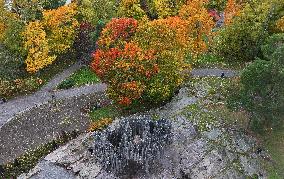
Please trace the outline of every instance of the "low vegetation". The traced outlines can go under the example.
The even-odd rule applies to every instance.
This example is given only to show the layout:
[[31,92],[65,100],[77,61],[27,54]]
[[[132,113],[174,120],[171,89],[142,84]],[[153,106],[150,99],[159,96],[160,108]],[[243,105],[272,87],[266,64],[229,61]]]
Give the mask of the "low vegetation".
[[62,83],[58,85],[58,89],[68,89],[74,87],[78,87],[84,85],[88,85],[100,82],[100,80],[94,72],[88,67],[83,67],[74,73],[69,77],[62,82]]

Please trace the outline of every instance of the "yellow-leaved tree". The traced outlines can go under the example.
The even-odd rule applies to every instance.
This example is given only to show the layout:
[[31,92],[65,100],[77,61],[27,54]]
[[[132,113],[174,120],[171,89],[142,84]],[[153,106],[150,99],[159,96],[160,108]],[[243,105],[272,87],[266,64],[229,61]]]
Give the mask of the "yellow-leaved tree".
[[52,64],[56,57],[55,55],[51,56],[49,52],[50,52],[50,50],[47,39],[46,38],[46,33],[45,33],[43,24],[39,21],[33,21],[35,22],[30,22],[27,26],[23,34],[25,39],[24,46],[27,49],[28,53],[25,63],[26,63],[26,68],[28,72],[33,73],[34,73],[50,64]]
[[147,17],[146,13],[144,11],[141,7],[140,4],[140,0],[122,0],[119,5],[117,15],[120,17],[126,17],[133,18],[139,20],[143,19],[143,18]]
[[27,52],[28,52],[26,62],[26,70],[31,73],[34,73],[47,66],[51,64],[56,60],[57,56],[68,51],[71,47],[73,43],[76,36],[76,30],[78,23],[75,18],[76,12],[76,4],[72,3],[71,4],[60,7],[56,9],[48,10],[43,11],[43,16],[42,20],[38,20],[29,22],[25,29],[23,33],[24,41],[24,46]]
[[77,28],[79,24],[75,18],[77,11],[76,7],[77,8],[76,4],[72,3],[70,5],[62,6],[56,9],[51,10],[47,10],[43,12],[43,18],[42,22],[44,26],[47,33],[48,42],[51,49],[52,49],[53,53],[60,54],[61,54],[67,51],[66,50],[70,49],[70,48],[74,41],[76,34],[76,28]]

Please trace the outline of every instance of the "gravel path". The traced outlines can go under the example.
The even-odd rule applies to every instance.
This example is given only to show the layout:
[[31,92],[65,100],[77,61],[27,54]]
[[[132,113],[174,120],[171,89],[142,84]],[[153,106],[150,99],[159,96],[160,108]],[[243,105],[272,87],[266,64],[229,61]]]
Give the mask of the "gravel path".
[[[31,95],[23,96],[10,100],[6,103],[0,104],[0,129],[5,123],[9,122],[12,117],[20,113],[28,110],[32,108],[33,107],[41,105],[46,103],[51,100],[53,95],[58,95],[56,94],[52,90],[58,86],[63,80],[67,78],[73,73],[80,68],[81,68],[82,65],[78,62],[67,69],[61,73],[57,75],[37,92]],[[68,89],[65,93],[69,93]],[[62,96],[62,92],[60,92],[61,97]],[[78,93],[80,90],[79,88]]]
[[191,72],[192,76],[199,77],[205,77],[210,76],[217,77],[221,77],[221,76],[223,72],[224,77],[234,77],[239,75],[239,72],[234,70],[230,70],[216,69],[209,69],[205,68],[203,69],[193,69]]
[[44,86],[42,87],[40,91],[46,91],[53,90],[55,88],[63,81],[76,71],[82,67],[82,66],[81,62],[78,62],[76,63],[58,75],[57,75]]
[[[31,95],[21,97],[11,100],[6,103],[0,105],[0,130],[3,125],[11,120],[15,115],[28,110],[34,107],[44,104],[48,103],[48,101],[53,100],[59,98],[68,98],[85,93],[92,93],[98,89],[102,90],[106,89],[106,85],[102,84],[98,84],[87,86],[61,91],[53,91],[54,88],[59,85],[62,81],[68,77],[78,69],[82,66],[78,63],[77,63],[58,75],[47,84],[39,91]],[[238,75],[238,72],[233,70],[209,69],[195,69],[191,71],[191,75],[196,77],[215,76],[221,76],[223,72],[225,77],[233,77]]]

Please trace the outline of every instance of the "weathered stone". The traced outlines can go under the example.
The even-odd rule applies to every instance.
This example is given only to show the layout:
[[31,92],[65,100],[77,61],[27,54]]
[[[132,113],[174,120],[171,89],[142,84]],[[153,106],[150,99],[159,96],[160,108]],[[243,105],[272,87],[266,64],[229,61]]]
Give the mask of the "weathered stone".
[[23,174],[17,178],[20,179],[75,179],[75,178],[74,174],[69,171],[68,171],[65,169],[56,165],[55,164],[48,161],[42,160],[42,161],[38,163],[36,167],[27,174]]
[[[194,178],[201,179],[205,178],[228,179],[241,179],[255,174],[260,178],[266,178],[266,174],[261,165],[260,155],[256,154],[254,149],[256,145],[256,141],[242,132],[237,130],[225,129],[221,126],[215,126],[210,130],[199,135],[196,131],[193,123],[179,113],[183,109],[173,106],[179,105],[179,101],[183,98],[188,98],[185,90],[175,98],[171,102],[160,109],[152,111],[155,114],[172,120],[172,126],[173,142],[166,149],[163,157],[159,159],[157,166],[152,166],[155,168],[155,172],[147,175],[139,173],[131,178],[143,179],[172,178],[172,179],[185,178]],[[86,134],[72,141],[64,147],[63,147],[44,158],[55,165],[63,165],[78,178],[114,179],[119,177],[105,171],[98,165],[88,151],[88,147],[90,138],[90,134]],[[113,130],[119,125],[119,118],[110,126]],[[124,179],[122,175],[120,178]],[[188,102],[194,102],[194,100]]]

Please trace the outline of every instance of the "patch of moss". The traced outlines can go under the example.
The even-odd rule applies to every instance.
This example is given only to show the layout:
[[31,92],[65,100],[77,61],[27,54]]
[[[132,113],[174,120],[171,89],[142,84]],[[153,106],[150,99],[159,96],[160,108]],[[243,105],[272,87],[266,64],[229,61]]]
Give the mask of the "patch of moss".
[[117,107],[113,105],[108,105],[110,106],[106,106],[101,108],[96,109],[96,108],[91,111],[90,115],[91,121],[98,121],[104,118],[110,118],[112,119],[120,115],[120,109]]

